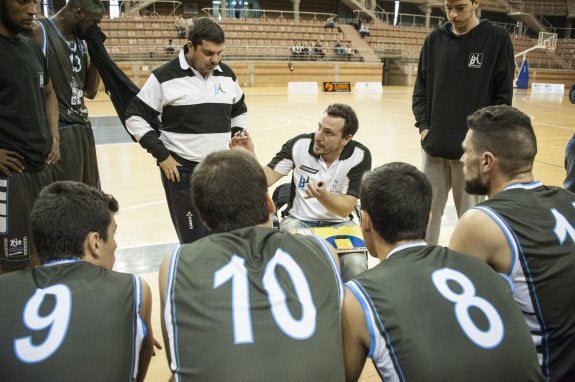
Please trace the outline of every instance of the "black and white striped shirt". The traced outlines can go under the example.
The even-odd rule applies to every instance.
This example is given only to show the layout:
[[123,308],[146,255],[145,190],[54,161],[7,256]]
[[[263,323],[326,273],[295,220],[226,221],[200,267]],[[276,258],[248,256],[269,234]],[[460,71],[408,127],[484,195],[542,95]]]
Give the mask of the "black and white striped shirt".
[[[237,81],[234,72],[226,65],[221,63],[212,74],[205,78],[189,65],[182,50],[177,58],[154,70],[136,97],[131,101],[126,114],[126,125],[131,134],[159,161],[163,161],[171,154],[180,162],[198,162],[211,152],[227,149],[231,136],[231,126],[247,127],[247,108],[244,101],[244,94]],[[161,127],[155,128],[159,121]]]
[[348,221],[349,217],[344,218],[330,211],[315,198],[306,198],[305,186],[310,180],[314,183],[322,182],[326,184],[326,189],[330,192],[337,195],[350,195],[358,199],[362,175],[371,168],[371,154],[367,147],[356,141],[352,140],[344,146],[343,150],[338,159],[328,166],[321,157],[313,152],[313,148],[315,137],[314,133],[299,135],[287,141],[267,166],[280,174],[286,175],[292,170],[292,189],[287,210],[291,216],[300,220],[315,221],[343,222]]

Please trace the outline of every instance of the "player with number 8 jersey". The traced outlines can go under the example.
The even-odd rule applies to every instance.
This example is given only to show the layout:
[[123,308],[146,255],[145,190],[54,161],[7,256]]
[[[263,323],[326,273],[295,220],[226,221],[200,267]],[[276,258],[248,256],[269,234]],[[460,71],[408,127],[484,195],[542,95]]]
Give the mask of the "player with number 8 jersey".
[[500,276],[479,260],[438,246],[429,246],[421,242],[397,247],[389,254],[384,262],[358,276],[346,285],[363,307],[365,317],[373,339],[368,356],[373,359],[385,381],[405,380],[410,381],[527,381],[540,380],[540,371],[536,362],[535,349],[528,334],[528,330],[521,314],[514,304],[509,284]]
[[361,224],[364,240],[371,255],[379,257],[379,264],[347,282],[342,311],[342,326],[346,375],[347,381],[355,381],[360,374],[367,356],[372,359],[377,370],[385,382],[404,381],[416,382],[439,381],[461,382],[484,381],[542,381],[543,377],[527,326],[513,299],[510,281],[499,275],[479,259],[439,246],[428,245],[424,240],[431,210],[431,185],[424,174],[411,165],[399,161],[381,166],[363,176],[361,188],[362,214]]

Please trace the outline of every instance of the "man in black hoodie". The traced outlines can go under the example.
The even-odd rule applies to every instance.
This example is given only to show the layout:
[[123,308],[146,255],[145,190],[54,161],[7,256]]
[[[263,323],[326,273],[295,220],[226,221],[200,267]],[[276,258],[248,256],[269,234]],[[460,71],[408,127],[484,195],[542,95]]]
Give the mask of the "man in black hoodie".
[[430,244],[438,244],[442,217],[449,191],[452,191],[458,216],[481,201],[483,197],[468,195],[464,189],[463,165],[458,161],[462,154],[461,144],[467,132],[466,116],[485,106],[503,104],[511,105],[513,93],[514,55],[512,43],[508,31],[485,20],[479,20],[476,13],[480,0],[445,0],[445,8],[449,22],[429,34],[421,50],[416,81],[413,96],[412,108],[421,137],[422,151],[422,168],[432,186],[432,216],[425,240]]

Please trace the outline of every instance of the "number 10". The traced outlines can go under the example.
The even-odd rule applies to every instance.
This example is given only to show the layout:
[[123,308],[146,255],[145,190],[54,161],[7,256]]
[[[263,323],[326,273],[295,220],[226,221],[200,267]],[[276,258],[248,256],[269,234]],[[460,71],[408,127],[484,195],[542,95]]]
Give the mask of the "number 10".
[[[307,280],[302,270],[292,257],[287,253],[278,249],[273,257],[266,265],[262,281],[267,294],[272,315],[279,328],[288,336],[298,340],[305,340],[314,334],[316,326],[316,309]],[[214,273],[214,289],[219,287],[231,280],[232,296],[232,314],[234,338],[234,344],[254,343],[251,319],[249,293],[248,275],[244,259],[234,254],[228,263]],[[277,266],[283,267],[289,276],[302,307],[302,314],[299,320],[293,317],[287,305],[285,293],[278,281],[275,272]]]

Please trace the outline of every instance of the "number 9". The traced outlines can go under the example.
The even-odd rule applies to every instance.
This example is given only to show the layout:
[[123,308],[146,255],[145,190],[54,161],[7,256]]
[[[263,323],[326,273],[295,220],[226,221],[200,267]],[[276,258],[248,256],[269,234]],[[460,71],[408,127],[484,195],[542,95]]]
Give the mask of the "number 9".
[[[37,289],[35,293],[27,302],[23,313],[23,322],[30,329],[34,331],[42,330],[49,328],[48,334],[45,340],[38,345],[34,344],[31,336],[15,339],[14,344],[14,350],[17,357],[22,361],[26,363],[38,363],[48,358],[60,347],[67,332],[71,311],[71,293],[68,287],[62,284],[58,284],[44,289]],[[52,311],[47,316],[40,316],[40,308],[45,298],[49,294],[55,296],[55,303]]]

